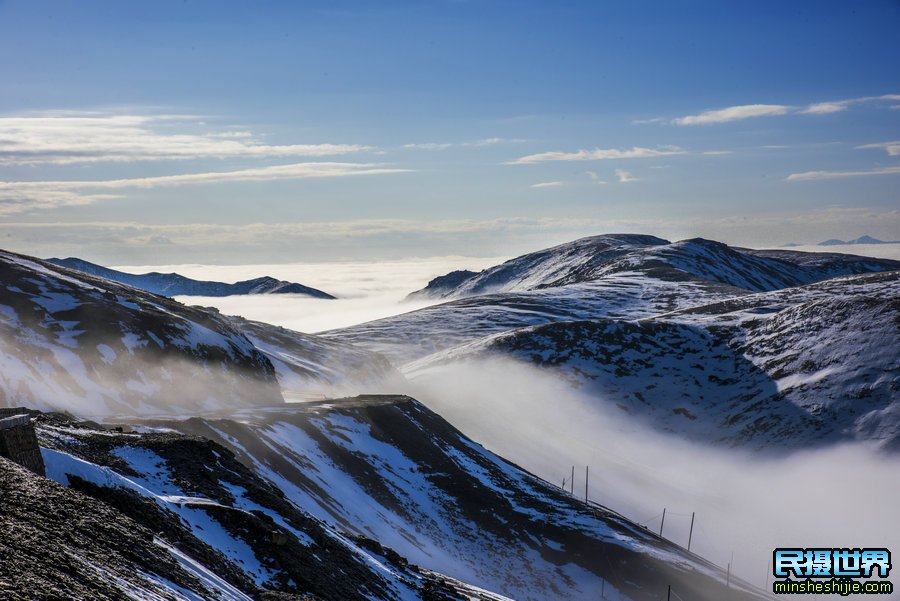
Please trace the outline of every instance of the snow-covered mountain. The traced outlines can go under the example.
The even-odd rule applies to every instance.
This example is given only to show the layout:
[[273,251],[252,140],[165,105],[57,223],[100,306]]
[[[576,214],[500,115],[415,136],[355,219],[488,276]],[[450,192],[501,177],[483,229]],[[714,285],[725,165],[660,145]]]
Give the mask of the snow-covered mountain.
[[896,272],[842,277],[807,286],[746,296],[638,320],[608,319],[566,321],[516,329],[487,337],[431,355],[405,367],[412,380],[439,366],[499,353],[554,372],[583,392],[640,420],[691,439],[761,448],[806,447],[855,439],[875,442],[886,449],[900,449],[900,274]]
[[281,387],[295,393],[342,394],[388,389],[402,378],[380,355],[342,343],[220,315],[215,309],[187,306],[165,297],[29,257],[0,251],[0,406],[24,405],[47,410],[65,410],[87,416],[128,415],[155,413],[194,414],[226,408],[282,403]]
[[651,236],[632,234],[611,234],[584,238],[512,259],[502,264],[468,276],[471,272],[454,272],[431,281],[426,288],[412,293],[412,297],[453,298],[496,292],[518,292],[601,280],[607,276],[623,272],[638,272],[662,280],[682,281],[699,279],[754,291],[766,291],[804,284],[842,275],[900,268],[900,262],[833,253],[811,260],[804,253],[783,251],[758,251],[730,247],[722,243],[698,238],[673,243]]
[[410,312],[319,334],[329,339],[345,341],[386,355],[398,366],[442,350],[489,335],[531,325],[607,316],[620,318],[635,319],[745,294],[745,290],[706,281],[670,281],[653,278],[637,272],[622,272],[606,276],[601,281],[589,282],[544,288],[531,291],[494,293],[462,298]]
[[48,479],[41,478],[0,457],[0,577],[4,587],[0,597],[17,601],[66,597],[71,599],[224,600],[397,600],[464,599],[500,601],[504,598],[409,564],[405,559],[373,540],[336,531],[291,502],[274,484],[256,475],[237,460],[229,450],[209,440],[166,432],[122,433],[55,415],[35,415]]
[[[15,582],[28,600],[71,583],[87,597],[169,599],[596,599],[664,600],[669,584],[677,597],[712,601],[762,599],[768,596],[607,508],[588,504],[491,453],[412,398],[391,395],[308,401],[318,395],[390,390],[405,385],[401,371],[418,384],[445,367],[497,355],[557,376],[618,415],[695,441],[773,450],[852,440],[874,441],[888,451],[899,448],[900,263],[845,255],[737,249],[703,239],[677,242],[631,235],[590,237],[474,274],[458,274],[439,283],[453,301],[315,337],[190,306],[152,293],[24,256],[0,251],[0,407],[20,404],[122,422],[122,432],[59,415],[38,415],[38,434],[51,484],[0,459],[0,519],[23,526],[0,528],[0,582]],[[476,420],[492,420],[490,408],[478,406]],[[55,551],[42,555],[34,540],[48,541]],[[596,488],[616,486],[611,470]],[[602,430],[584,422],[578,429],[594,436]],[[26,558],[8,563],[11,548]],[[522,444],[541,447],[534,436]],[[99,518],[78,520],[79,511]]]
[[843,275],[900,269],[900,261],[830,253],[805,253],[785,250],[765,251],[732,248],[718,242],[696,239],[672,243],[650,236],[628,234],[589,237],[517,258],[459,281],[452,287],[441,285],[412,294],[455,300],[416,311],[324,333],[326,337],[345,340],[386,354],[399,365],[481,337],[521,327],[563,321],[603,318],[637,319],[744,295],[801,285]]
[[515,259],[462,280],[453,289],[444,286],[439,294],[462,297],[414,312],[326,333],[328,337],[345,340],[389,355],[413,381],[427,380],[430,370],[491,355],[510,357],[559,373],[581,391],[658,428],[697,440],[775,449],[855,439],[871,440],[885,448],[897,448],[900,435],[900,348],[896,312],[900,262],[832,253],[740,249],[700,238],[673,243],[646,236],[612,235],[587,238]]
[[216,313],[192,307],[130,287],[13,253],[0,252],[0,406],[24,405],[47,410],[67,410],[84,415],[132,414],[148,411],[197,412],[229,406],[263,405],[282,401],[272,364],[240,331]]
[[54,258],[47,259],[48,262],[165,296],[198,296],[219,297],[237,295],[262,294],[295,294],[324,299],[334,299],[335,297],[323,291],[296,283],[280,280],[267,276],[241,281],[231,284],[220,282],[195,280],[176,273],[165,273],[153,272],[142,274],[131,274],[104,267],[81,259],[69,257],[64,259]]
[[[725,573],[719,568],[602,507],[588,504],[535,477],[479,446],[415,400],[397,396],[369,396],[258,410],[246,410],[218,418],[146,422],[149,427],[171,429],[212,440],[230,449],[236,458],[262,478],[275,484],[291,503],[338,530],[379,541],[414,564],[522,601],[556,599],[596,599],[603,590],[608,599],[665,599],[668,584],[682,598],[719,600],[726,592]],[[764,596],[744,583],[731,580],[731,599],[756,599]]]
[[551,286],[556,282],[576,283],[592,280],[588,273],[600,266],[613,261],[634,251],[667,244],[666,240],[647,235],[627,234],[612,234],[585,238],[515,258],[477,273],[466,271],[457,271],[432,280],[426,288],[409,294],[413,298],[452,298],[497,292],[517,292]]

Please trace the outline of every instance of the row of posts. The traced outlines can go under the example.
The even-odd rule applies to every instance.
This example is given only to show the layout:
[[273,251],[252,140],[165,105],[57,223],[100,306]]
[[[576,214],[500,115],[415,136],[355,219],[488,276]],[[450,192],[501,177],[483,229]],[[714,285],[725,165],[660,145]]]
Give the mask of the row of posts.
[[[566,490],[568,482],[568,489],[571,495],[574,496],[574,486],[575,466],[573,465],[571,469],[571,474],[569,479],[563,478],[562,483],[563,490]],[[584,494],[585,502],[589,504],[589,466],[585,466],[585,483]],[[690,550],[695,519],[695,512],[691,513],[691,521],[687,546],[687,551],[691,551]],[[659,536],[662,537],[666,514],[666,508],[664,508],[660,525]]]
[[[567,490],[567,483],[570,494],[574,497],[574,486],[575,466],[573,465],[571,469],[571,473],[569,479],[563,478],[562,485],[563,490]],[[589,466],[585,466],[585,490],[584,494],[585,502],[589,504]],[[689,553],[691,545],[696,512],[692,512],[687,547]],[[664,507],[660,525],[659,535],[662,539],[667,508]],[[730,589],[730,578],[731,562],[729,562],[726,569],[726,589]],[[601,579],[601,598],[605,600],[605,579]],[[667,594],[667,601],[671,601],[672,593],[671,585],[668,585]]]

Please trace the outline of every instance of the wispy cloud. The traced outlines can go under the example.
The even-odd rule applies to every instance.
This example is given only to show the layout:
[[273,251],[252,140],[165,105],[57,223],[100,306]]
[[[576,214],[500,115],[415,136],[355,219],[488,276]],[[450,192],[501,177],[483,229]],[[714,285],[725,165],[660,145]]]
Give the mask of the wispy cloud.
[[[796,106],[776,104],[749,104],[732,106],[720,109],[707,110],[695,115],[689,115],[673,119],[667,122],[677,125],[686,126],[720,124],[753,118],[785,115],[791,114],[823,115],[845,111],[853,105],[900,100],[900,95],[891,94],[876,96],[870,96],[834,101],[818,102],[803,106]],[[663,118],[650,119],[634,121],[633,123],[663,123],[668,121]]]
[[563,185],[563,182],[559,181],[548,181],[544,182],[541,182],[533,184],[528,187],[532,188],[543,188],[558,187]]
[[409,149],[433,151],[440,151],[458,147],[465,148],[494,146],[504,144],[518,144],[527,141],[523,139],[513,138],[490,137],[472,141],[449,143],[436,143],[432,142],[424,143],[410,143],[402,145],[402,148]]
[[424,150],[431,151],[438,151],[445,150],[449,148],[453,147],[453,144],[447,143],[411,143],[405,144],[402,147],[406,149]]
[[551,161],[576,161],[622,159],[647,158],[683,154],[687,151],[675,146],[660,146],[654,149],[639,147],[634,147],[630,149],[607,149],[579,150],[575,152],[568,152],[552,151],[524,156],[509,162],[506,164],[530,164]]
[[896,101],[900,100],[900,95],[891,94],[886,95],[862,97],[837,101],[822,102],[811,104],[799,111],[802,114],[828,114],[842,112],[854,105],[858,104],[883,101]]
[[629,172],[621,169],[616,169],[615,173],[620,183],[628,183],[632,182],[639,181],[639,178],[635,177]]
[[588,170],[590,171],[585,171],[585,174],[590,178],[593,183],[600,185],[604,185],[609,183],[602,179],[596,172]]
[[752,118],[787,114],[791,107],[783,105],[755,104],[733,106],[715,110],[708,110],[695,115],[690,115],[673,119],[672,124],[684,126],[716,124],[742,120]]
[[708,156],[720,156],[729,155],[734,153],[734,151],[728,150],[713,150],[707,151],[702,152],[703,155]]
[[480,146],[489,146],[501,144],[506,143],[520,143],[524,140],[518,140],[506,139],[498,137],[493,137],[489,138],[485,138],[465,145]]
[[845,178],[875,176],[900,174],[900,166],[894,166],[867,170],[841,171],[829,171],[825,170],[819,171],[811,171],[791,174],[787,177],[787,181],[802,181]]
[[218,131],[199,121],[199,117],[187,115],[164,115],[81,113],[62,113],[0,117],[0,165],[77,164],[81,163],[124,162],[217,158],[314,157],[342,155],[372,150],[369,146],[354,144],[299,144],[277,145],[266,144],[252,132],[241,130]]
[[664,123],[668,120],[662,117],[655,117],[657,118],[639,119],[632,120],[632,124],[651,124]]
[[900,141],[892,141],[888,142],[862,145],[854,148],[858,149],[881,149],[886,151],[889,156],[900,156]]
[[73,205],[82,205],[110,199],[121,198],[121,194],[96,193],[97,190],[118,190],[132,188],[148,188],[231,182],[253,182],[279,180],[296,180],[303,179],[403,173],[411,170],[396,168],[378,163],[311,162],[282,165],[222,172],[208,172],[137,178],[101,180],[76,180],[9,182],[0,181],[0,214],[5,214]]
[[799,111],[802,114],[828,114],[840,112],[847,110],[852,103],[852,101],[836,101],[832,102],[823,102],[810,105]]

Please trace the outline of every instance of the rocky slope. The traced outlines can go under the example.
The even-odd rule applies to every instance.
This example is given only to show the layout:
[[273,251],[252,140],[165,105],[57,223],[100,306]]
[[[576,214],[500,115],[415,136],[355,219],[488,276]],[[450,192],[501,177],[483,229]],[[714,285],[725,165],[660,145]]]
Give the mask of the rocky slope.
[[422,570],[371,539],[349,536],[333,529],[292,503],[278,488],[239,463],[229,449],[207,440],[168,432],[125,433],[55,415],[35,415],[49,480],[28,474],[8,462],[0,462],[0,520],[11,520],[17,526],[0,529],[0,553],[13,559],[0,565],[0,579],[22,599],[47,598],[53,589],[66,598],[219,599],[246,601],[253,599],[397,599],[452,599],[499,600],[503,597],[478,590],[431,571]]
[[[556,599],[596,599],[602,587],[609,599],[664,599],[668,584],[685,599],[721,599],[726,587],[722,570],[604,508],[583,503],[557,487],[544,482],[477,445],[424,406],[408,397],[384,396],[300,404],[284,408],[245,411],[221,417],[147,423],[217,441],[260,476],[276,485],[293,504],[339,529],[380,542],[420,566],[519,600]],[[731,599],[763,598],[743,583],[732,581]]]
[[[157,536],[155,531],[106,503],[36,475],[0,457],[0,597],[10,601],[31,601],[35,599],[83,599],[116,600],[124,599],[179,600],[217,599],[221,600],[250,601],[251,597],[235,585],[216,575]],[[242,581],[249,590],[256,590],[234,570],[230,576],[232,580]]]
[[63,259],[55,258],[46,259],[48,263],[62,266],[164,296],[201,296],[216,297],[255,294],[295,294],[324,299],[335,299],[332,295],[317,289],[267,276],[241,281],[231,284],[220,282],[195,280],[176,273],[165,273],[153,272],[142,274],[132,274],[115,270],[76,258],[71,257]]

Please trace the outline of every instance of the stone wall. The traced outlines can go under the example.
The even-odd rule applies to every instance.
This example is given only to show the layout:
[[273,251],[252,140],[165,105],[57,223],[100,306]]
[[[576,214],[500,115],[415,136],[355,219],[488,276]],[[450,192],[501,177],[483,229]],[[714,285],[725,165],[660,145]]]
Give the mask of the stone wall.
[[0,412],[0,456],[7,458],[40,475],[45,476],[45,467],[33,424],[29,415],[25,414],[13,415],[5,418]]

